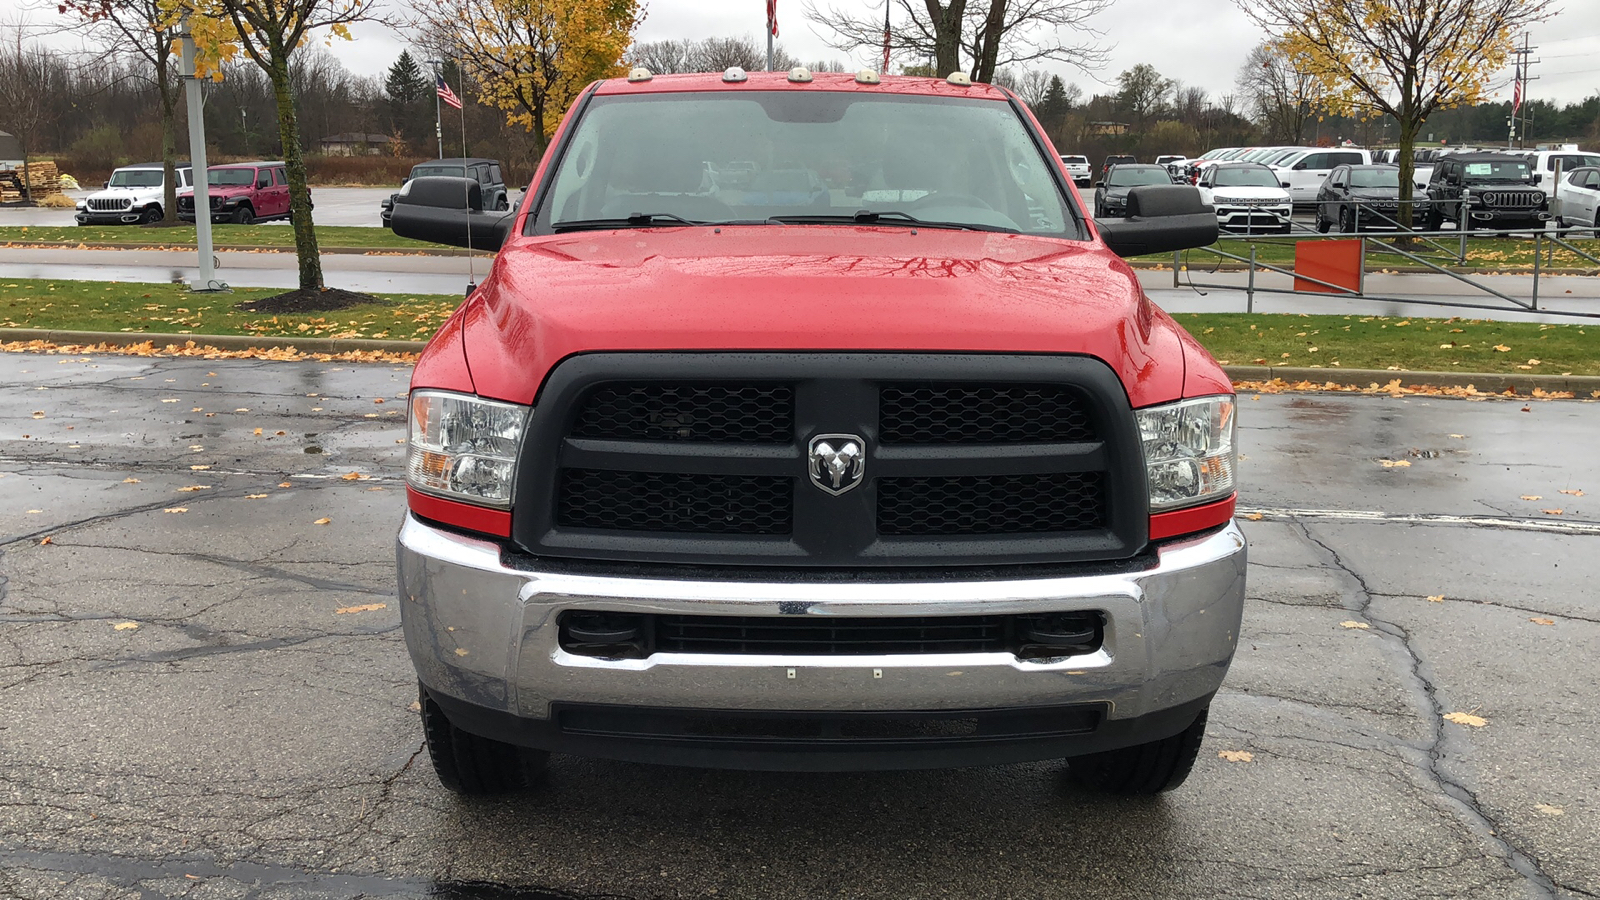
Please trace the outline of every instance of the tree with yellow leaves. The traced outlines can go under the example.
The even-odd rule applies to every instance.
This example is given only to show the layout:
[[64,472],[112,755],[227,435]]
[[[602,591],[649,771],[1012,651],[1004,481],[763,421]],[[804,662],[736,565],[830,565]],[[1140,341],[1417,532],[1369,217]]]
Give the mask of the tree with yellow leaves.
[[1234,0],[1241,9],[1275,36],[1297,69],[1310,73],[1323,87],[1322,105],[1336,114],[1360,116],[1392,115],[1399,127],[1401,222],[1410,221],[1414,169],[1413,148],[1423,122],[1435,111],[1483,102],[1488,96],[1491,75],[1505,65],[1519,30],[1554,15],[1554,0]]
[[290,190],[290,220],[295,238],[300,292],[311,294],[323,291],[323,277],[297,117],[291,88],[290,65],[293,54],[308,41],[325,33],[334,38],[350,41],[349,24],[374,18],[372,10],[375,0],[162,0],[187,17],[198,53],[197,74],[221,80],[221,64],[243,53],[265,72],[274,93],[282,152]]
[[589,82],[622,74],[624,57],[643,14],[639,0],[442,0],[422,6],[419,23],[429,34],[442,36],[449,46],[437,48],[442,53],[459,59],[477,85],[477,101],[504,111],[510,124],[523,126],[543,143],[554,131],[569,106]]

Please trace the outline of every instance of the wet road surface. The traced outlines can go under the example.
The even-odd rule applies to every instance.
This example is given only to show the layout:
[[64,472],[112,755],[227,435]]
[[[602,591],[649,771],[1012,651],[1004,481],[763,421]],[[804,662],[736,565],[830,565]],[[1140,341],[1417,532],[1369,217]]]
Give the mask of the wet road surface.
[[[1237,661],[1216,703],[1196,774],[1177,792],[1152,800],[1108,800],[1071,787],[1059,762],[928,772],[832,775],[713,772],[557,757],[536,791],[513,799],[467,803],[443,791],[422,754],[413,683],[393,600],[392,537],[402,513],[403,367],[6,354],[0,363],[0,721],[0,898],[582,898],[829,897],[1246,898],[1585,897],[1600,893],[1600,784],[1593,662],[1600,647],[1600,486],[1591,451],[1600,441],[1600,405],[1320,396],[1242,397],[1243,501],[1252,548],[1250,596]],[[1458,712],[1482,718],[1482,728],[1445,719]]]

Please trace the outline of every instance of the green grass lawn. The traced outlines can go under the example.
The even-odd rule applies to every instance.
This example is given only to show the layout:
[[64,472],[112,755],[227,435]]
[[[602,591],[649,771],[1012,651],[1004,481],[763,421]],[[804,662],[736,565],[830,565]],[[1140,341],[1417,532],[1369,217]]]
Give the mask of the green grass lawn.
[[0,327],[9,327],[114,332],[136,332],[421,340],[427,340],[461,302],[459,295],[378,295],[386,303],[366,305],[332,312],[303,315],[268,315],[235,310],[236,303],[281,293],[278,289],[236,289],[230,293],[192,293],[183,285],[0,279]]
[[[9,242],[49,242],[70,245],[105,243],[192,247],[197,243],[194,225],[165,228],[147,228],[136,226],[0,226],[0,247]],[[321,249],[338,248],[413,250],[445,246],[398,237],[387,228],[350,226],[317,226],[316,231]],[[294,248],[293,230],[284,225],[242,225],[222,224],[212,226],[213,244],[219,249],[235,246],[261,246]]]
[[1226,365],[1321,366],[1331,369],[1386,369],[1394,365],[1406,370],[1421,371],[1600,375],[1600,325],[1556,325],[1457,318],[1441,319],[1405,318],[1344,315],[1232,314],[1178,314],[1173,317]]
[[[1533,240],[1482,237],[1476,235],[1469,238],[1466,266],[1470,268],[1501,270],[1532,269],[1535,244]],[[1294,260],[1296,239],[1292,236],[1259,238],[1254,240],[1224,238],[1214,245],[1217,250],[1248,258],[1251,246],[1255,245],[1257,261],[1290,268]],[[1418,242],[1408,251],[1445,266],[1458,266],[1459,238],[1435,238],[1436,244]],[[1600,264],[1571,251],[1543,241],[1541,267],[1592,269],[1600,268]],[[1376,272],[1387,268],[1414,267],[1419,264],[1397,253],[1381,251],[1369,243],[1366,260],[1368,272]],[[1186,264],[1193,270],[1204,271],[1222,263],[1235,264],[1234,260],[1225,259],[1202,249],[1185,253]],[[1592,256],[1600,258],[1600,241],[1585,238],[1570,238],[1569,243]],[[1170,253],[1137,257],[1142,261],[1163,263],[1170,266],[1174,257]],[[1383,238],[1379,243],[1392,244],[1393,238]]]
[[[1385,369],[1395,365],[1405,370],[1600,375],[1600,326],[1497,322],[1465,318],[1433,319],[1345,315],[1237,314],[1178,314],[1173,317],[1226,365],[1321,366],[1336,369]],[[63,330],[426,340],[455,309],[461,298],[454,295],[380,295],[384,303],[309,315],[267,315],[236,310],[237,303],[281,292],[273,289],[240,289],[224,294],[196,294],[179,285],[11,279],[0,281],[0,326]]]

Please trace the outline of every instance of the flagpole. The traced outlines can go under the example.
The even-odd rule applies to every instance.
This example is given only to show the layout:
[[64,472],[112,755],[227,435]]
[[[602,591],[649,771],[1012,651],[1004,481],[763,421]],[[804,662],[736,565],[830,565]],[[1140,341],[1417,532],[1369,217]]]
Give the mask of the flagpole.
[[436,109],[436,138],[438,142],[438,158],[443,160],[442,125],[442,109],[441,96],[438,89],[439,80],[442,76],[442,61],[436,60],[431,60],[434,64],[436,79],[435,89]]
[[775,19],[775,0],[769,0],[768,5],[767,39],[766,70],[770,72],[774,70],[774,41]]

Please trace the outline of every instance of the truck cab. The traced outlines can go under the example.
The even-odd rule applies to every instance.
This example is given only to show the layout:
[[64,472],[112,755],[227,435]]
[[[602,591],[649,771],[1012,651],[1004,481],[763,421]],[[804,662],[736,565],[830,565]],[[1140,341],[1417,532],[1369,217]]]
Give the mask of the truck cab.
[[[1119,218],[1094,221],[1027,107],[1010,91],[965,80],[730,69],[724,74],[655,76],[643,70],[590,86],[573,105],[517,211],[494,212],[470,179],[415,177],[394,200],[392,229],[408,238],[499,249],[493,268],[424,350],[411,379],[407,511],[397,539],[399,602],[407,646],[419,678],[422,725],[436,773],[448,788],[476,795],[520,789],[552,753],[707,767],[821,771],[959,766],[1061,758],[1080,782],[1116,794],[1150,794],[1182,784],[1198,753],[1210,705],[1234,654],[1244,597],[1246,542],[1235,522],[1234,391],[1218,364],[1144,293],[1122,257],[1212,243],[1218,222],[1191,186],[1134,187]],[[765,190],[802,172],[816,190]]]

